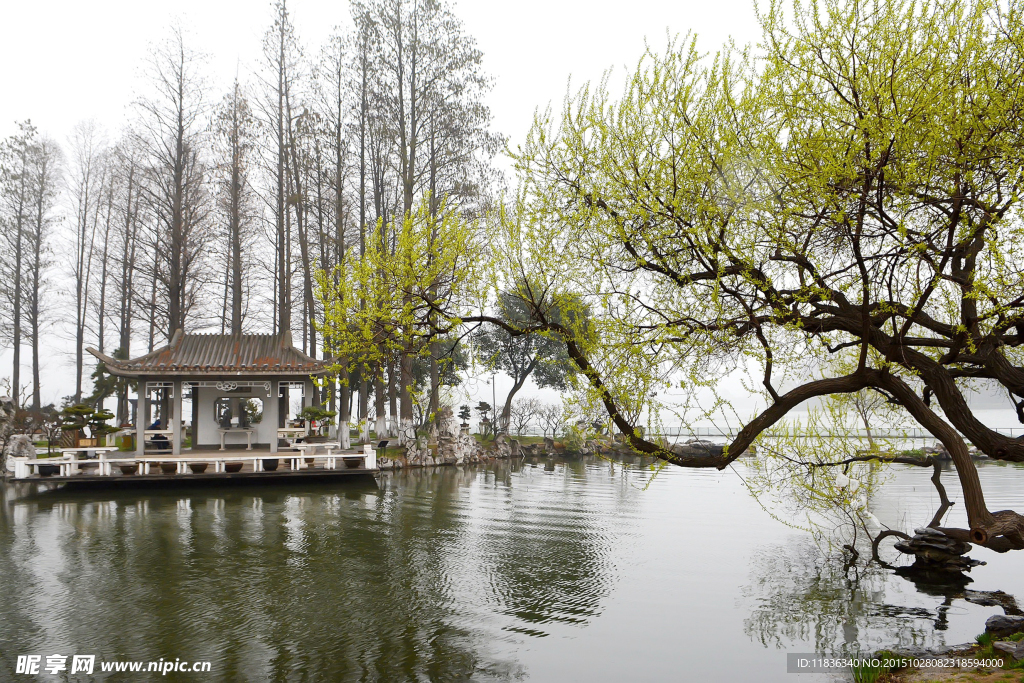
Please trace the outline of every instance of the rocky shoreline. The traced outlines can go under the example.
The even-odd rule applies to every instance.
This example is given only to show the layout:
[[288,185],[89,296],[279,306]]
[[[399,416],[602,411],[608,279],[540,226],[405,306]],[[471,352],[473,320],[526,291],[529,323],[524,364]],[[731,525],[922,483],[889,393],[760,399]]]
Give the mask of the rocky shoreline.
[[[491,442],[482,443],[460,427],[448,425],[439,431],[436,443],[432,443],[424,436],[409,440],[403,446],[378,450],[377,465],[382,470],[407,468],[482,463],[527,456],[538,457],[585,455],[598,455],[610,457],[624,457],[637,455],[621,436],[605,436],[589,439],[574,448],[545,436],[542,443],[523,444],[517,439],[499,435]],[[682,444],[669,445],[668,449],[680,455],[716,457],[722,454],[724,446],[707,441],[694,439]]]

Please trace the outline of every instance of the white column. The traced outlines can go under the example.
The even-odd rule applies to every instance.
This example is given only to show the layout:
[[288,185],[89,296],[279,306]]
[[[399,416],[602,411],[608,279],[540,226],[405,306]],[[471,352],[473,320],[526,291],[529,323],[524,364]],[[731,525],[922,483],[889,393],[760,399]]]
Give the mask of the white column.
[[170,419],[172,424],[172,456],[179,456],[181,453],[182,431],[182,380],[174,380],[172,386],[173,395],[171,401]]
[[279,391],[278,382],[271,380],[271,395],[266,401],[264,405],[264,413],[261,425],[269,425],[270,437],[270,451],[273,455],[278,452],[278,439],[279,407],[280,401],[278,395]]
[[[312,406],[313,394],[313,383],[309,378],[303,381],[303,392],[304,394],[302,404],[304,408]],[[308,421],[306,424],[308,434]]]
[[136,414],[136,455],[143,458],[145,443],[145,430],[148,426],[149,400],[145,379],[139,377],[138,382],[138,394]]

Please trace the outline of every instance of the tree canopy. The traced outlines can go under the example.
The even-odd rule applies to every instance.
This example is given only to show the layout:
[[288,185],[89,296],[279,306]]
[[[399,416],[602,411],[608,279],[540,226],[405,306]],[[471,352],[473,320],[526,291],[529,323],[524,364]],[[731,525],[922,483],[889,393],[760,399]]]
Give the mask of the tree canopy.
[[[523,185],[515,217],[505,219],[509,261],[525,272],[543,272],[561,287],[593,303],[597,333],[581,340],[551,321],[535,327],[566,333],[568,354],[588,380],[592,392],[635,448],[683,466],[724,468],[760,435],[809,399],[873,390],[899,406],[941,441],[957,465],[971,530],[945,530],[996,549],[1024,548],[1024,518],[1011,511],[989,512],[966,443],[997,459],[1024,462],[1024,443],[992,430],[976,417],[965,396],[979,383],[998,384],[1018,401],[1024,397],[1024,288],[1021,276],[1024,230],[1021,215],[1024,52],[1018,3],[963,0],[939,3],[818,1],[788,14],[775,2],[762,14],[763,41],[756,50],[725,49],[712,57],[702,56],[693,40],[672,41],[665,52],[647,51],[618,99],[609,92],[607,80],[569,97],[559,118],[541,114],[514,159]],[[668,384],[707,385],[731,369],[756,368],[766,408],[750,418],[721,456],[679,454],[640,436],[635,405]]]
[[[478,356],[485,365],[508,374],[513,379],[513,385],[506,398],[499,421],[499,430],[507,430],[510,424],[513,399],[531,376],[538,386],[563,390],[567,388],[566,377],[574,371],[561,338],[550,334],[516,334],[509,330],[529,327],[533,322],[531,301],[540,301],[547,295],[534,283],[523,281],[511,290],[503,292],[497,296],[496,312],[508,327],[490,325],[482,327],[474,336]],[[582,311],[579,301],[573,300],[564,313],[558,303],[550,307],[550,319],[557,324],[569,323],[568,318]],[[519,292],[525,292],[525,298]]]

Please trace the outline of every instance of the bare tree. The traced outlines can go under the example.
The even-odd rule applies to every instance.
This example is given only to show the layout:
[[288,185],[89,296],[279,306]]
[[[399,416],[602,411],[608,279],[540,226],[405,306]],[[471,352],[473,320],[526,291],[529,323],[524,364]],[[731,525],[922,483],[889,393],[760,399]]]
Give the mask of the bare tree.
[[56,221],[54,210],[59,193],[61,150],[55,141],[43,137],[32,149],[31,180],[32,213],[25,232],[26,254],[27,258],[25,280],[25,316],[28,329],[26,336],[31,347],[32,359],[32,412],[37,413],[42,409],[40,371],[40,350],[41,328],[44,321],[53,318],[53,312],[43,305],[44,296],[48,293],[46,273],[50,263],[52,228]]
[[31,169],[33,148],[36,143],[36,130],[28,120],[18,124],[19,133],[5,140],[0,148],[0,193],[3,203],[3,277],[2,292],[7,305],[3,322],[4,336],[11,340],[13,348],[12,389],[11,394],[17,406],[20,406],[21,385],[20,376],[23,314],[22,316],[25,256],[25,233],[30,220],[32,200],[31,195],[32,173]]
[[542,433],[545,437],[550,430],[551,438],[555,438],[560,431],[563,430],[568,420],[568,415],[561,405],[551,404],[544,404],[538,411],[538,416],[542,429]]
[[94,121],[85,121],[75,125],[69,141],[71,161],[67,181],[74,217],[74,230],[71,255],[73,260],[71,268],[74,279],[75,319],[75,385],[74,400],[77,404],[82,398],[82,387],[84,368],[84,345],[87,328],[88,305],[93,263],[96,223],[101,204],[100,199],[105,173],[105,147],[99,127]]
[[[113,356],[126,358],[130,357],[134,321],[137,317],[136,295],[135,291],[139,284],[137,276],[140,227],[145,209],[141,187],[143,172],[139,151],[133,143],[133,136],[129,135],[114,149],[113,156],[115,163],[114,205],[115,221],[112,236],[117,255],[112,284],[117,292],[117,319],[118,345]],[[118,424],[125,424],[129,418],[128,387],[127,382],[119,382],[117,389],[116,417]]]
[[264,73],[261,77],[263,89],[258,105],[262,123],[269,137],[263,147],[268,178],[273,186],[268,193],[267,202],[273,210],[273,228],[275,255],[275,330],[283,331],[291,328],[292,304],[290,207],[293,197],[289,190],[290,168],[290,134],[292,126],[289,109],[292,98],[292,92],[299,67],[300,53],[286,0],[280,0],[274,4],[274,23],[263,39]]
[[509,413],[510,426],[516,435],[522,435],[528,428],[533,421],[538,418],[542,407],[541,402],[535,397],[516,399],[512,404]]
[[254,232],[253,190],[249,179],[255,136],[255,121],[243,88],[236,78],[231,92],[225,97],[216,114],[215,129],[217,136],[216,152],[218,156],[218,221],[224,231],[225,255],[225,280],[226,284],[225,313],[222,317],[222,331],[226,328],[233,334],[240,334],[243,329],[249,270],[251,259],[250,250]]
[[145,246],[153,252],[154,260],[148,264],[158,293],[152,301],[154,326],[159,322],[168,338],[178,329],[185,329],[190,314],[200,301],[200,294],[208,278],[205,260],[205,245],[210,235],[208,190],[206,185],[208,170],[204,158],[202,83],[198,71],[200,57],[186,46],[182,28],[174,27],[170,38],[153,53],[150,66],[155,95],[138,103],[140,118],[137,141],[146,158],[146,179],[143,188],[155,220],[143,238]]

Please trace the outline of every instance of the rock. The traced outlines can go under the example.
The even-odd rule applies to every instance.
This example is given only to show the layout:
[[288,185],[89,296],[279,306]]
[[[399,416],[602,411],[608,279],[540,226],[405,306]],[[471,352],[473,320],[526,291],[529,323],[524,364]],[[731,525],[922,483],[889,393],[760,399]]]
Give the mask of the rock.
[[882,653],[887,653],[891,656],[899,658],[923,658],[940,657],[955,653],[969,652],[976,644],[974,643],[964,643],[956,645],[931,647],[915,646],[901,647],[897,649],[881,651],[876,652],[874,656],[886,656]]
[[511,451],[511,456],[516,459],[522,455],[522,449],[520,443],[517,439],[513,439],[510,441]]
[[1012,656],[1014,660],[1024,660],[1024,640],[1016,641],[1017,642],[1009,641],[994,642],[992,645],[994,649],[1008,654]]
[[949,572],[956,573],[969,570],[984,563],[965,556],[972,546],[967,543],[953,539],[935,528],[920,528],[915,530],[915,537],[895,544],[894,548],[903,553],[915,556],[915,564],[905,569],[910,571],[927,572]]
[[673,444],[667,447],[669,451],[682,456],[689,456],[720,457],[724,450],[724,446],[705,441],[696,440],[692,440],[684,444]]
[[443,406],[440,411],[436,423],[437,425],[438,439],[446,438],[456,438],[460,435],[461,429],[460,424],[454,416],[451,406]]
[[544,444],[544,450],[548,453],[552,453],[554,450],[554,440],[551,438],[545,436],[543,440]]
[[1024,630],[1024,616],[1008,615],[994,615],[988,618],[985,625],[985,632],[993,635],[997,637],[1005,637]]
[[507,436],[503,434],[499,434],[494,441],[494,450],[493,457],[500,459],[506,459],[511,457],[512,449]]
[[29,435],[19,434],[11,437],[8,448],[9,448],[8,454],[13,457],[25,457],[34,458],[36,454],[35,447]]

